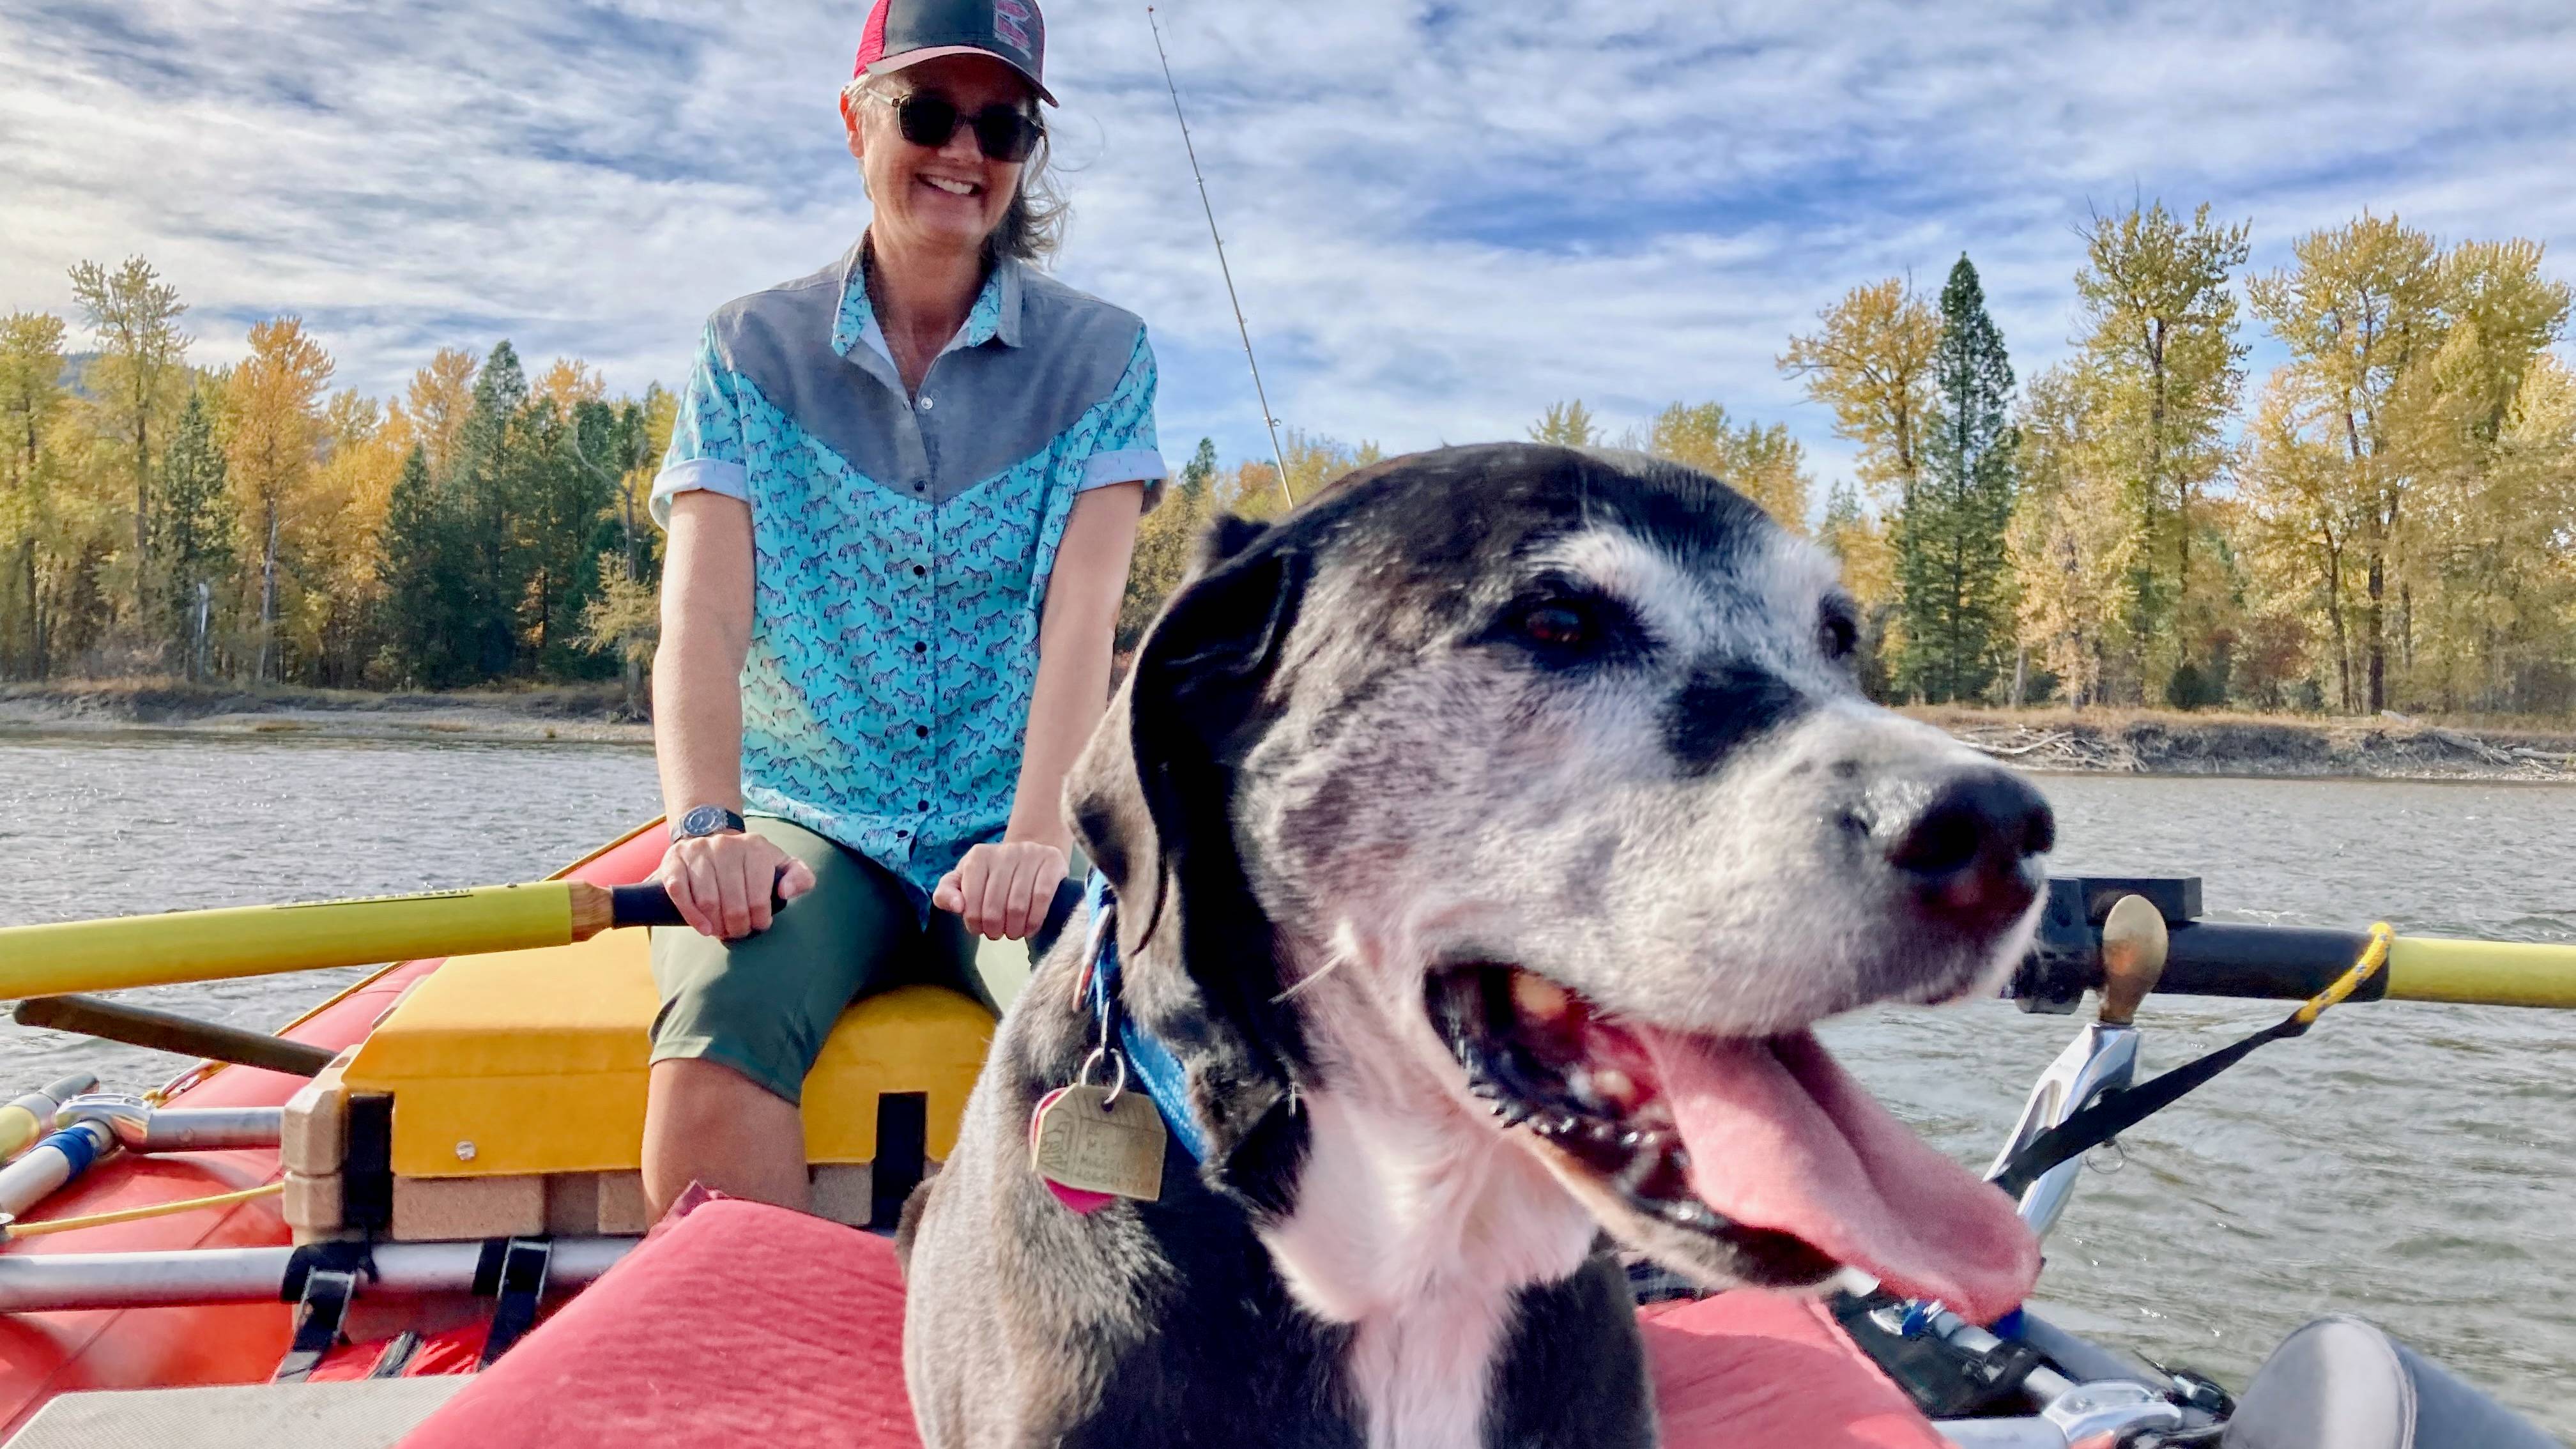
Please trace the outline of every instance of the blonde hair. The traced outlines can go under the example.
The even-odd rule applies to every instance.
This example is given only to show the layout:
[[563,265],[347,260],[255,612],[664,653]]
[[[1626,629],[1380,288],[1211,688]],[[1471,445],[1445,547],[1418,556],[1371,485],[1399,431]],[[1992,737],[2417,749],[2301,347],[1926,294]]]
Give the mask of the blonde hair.
[[[984,244],[989,259],[1009,258],[1041,266],[1060,248],[1071,206],[1058,185],[1051,164],[1051,136],[1043,131],[1036,147],[1020,166],[1018,184],[1004,214]],[[891,100],[905,93],[892,89],[901,73],[860,75],[847,84],[840,95],[854,110],[875,93]]]

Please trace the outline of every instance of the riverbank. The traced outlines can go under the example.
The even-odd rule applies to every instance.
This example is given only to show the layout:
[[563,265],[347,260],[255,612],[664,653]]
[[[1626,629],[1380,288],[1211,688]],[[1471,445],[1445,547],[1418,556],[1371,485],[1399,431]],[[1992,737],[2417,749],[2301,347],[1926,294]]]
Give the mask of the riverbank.
[[[1907,711],[2000,760],[2034,771],[2059,773],[2576,782],[2576,730],[2451,725],[2394,717],[2369,720],[2171,712],[1918,708]],[[628,717],[615,683],[520,690],[385,694],[279,687],[257,690],[160,680],[0,684],[0,730],[69,733],[133,731],[330,738],[651,744],[651,723]]]
[[0,684],[0,730],[63,733],[142,731],[231,735],[432,740],[651,744],[651,724],[627,717],[621,690],[613,683],[506,691],[379,693],[283,687],[252,689],[161,680],[124,680]]
[[2374,719],[2291,718],[2234,714],[2098,711],[1999,711],[1920,707],[1906,711],[2001,761],[2042,772],[2416,780],[2576,782],[2576,733],[2526,728],[2456,727],[2392,715]]

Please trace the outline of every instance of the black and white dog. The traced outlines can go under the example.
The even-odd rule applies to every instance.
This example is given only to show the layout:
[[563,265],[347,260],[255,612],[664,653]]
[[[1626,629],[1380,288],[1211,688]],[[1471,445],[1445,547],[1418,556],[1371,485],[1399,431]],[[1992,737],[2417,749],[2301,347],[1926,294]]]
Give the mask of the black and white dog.
[[1706,1284],[1817,1285],[1846,1265],[1978,1315],[2002,1313],[2029,1289],[2038,1254],[2005,1199],[1916,1140],[1837,1068],[1807,1027],[1873,1001],[1941,1002],[1986,989],[2026,945],[2052,817],[2033,790],[1931,729],[1865,703],[1849,675],[1856,625],[1827,558],[1708,476],[1641,457],[1502,444],[1399,458],[1360,472],[1270,527],[1225,519],[1155,626],[1067,790],[1081,840],[1116,889],[1125,1010],[1177,1058],[1205,1161],[1169,1153],[1159,1200],[1073,1213],[1030,1166],[1031,1111],[1099,1046],[1077,930],[1043,964],[1002,1025],[954,1154],[908,1212],[907,1383],[929,1449],[1041,1446],[1645,1446],[1656,1436],[1637,1327],[1608,1236]]

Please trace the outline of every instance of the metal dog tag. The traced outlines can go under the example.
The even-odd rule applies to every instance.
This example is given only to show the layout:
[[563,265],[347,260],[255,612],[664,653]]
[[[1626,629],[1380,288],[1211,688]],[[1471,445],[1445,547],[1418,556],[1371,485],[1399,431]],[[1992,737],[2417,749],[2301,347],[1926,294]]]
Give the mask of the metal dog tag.
[[1152,1100],[1141,1091],[1121,1091],[1113,1102],[1109,1089],[1080,1083],[1048,1093],[1033,1113],[1030,1136],[1033,1168],[1069,1205],[1082,1212],[1094,1207],[1069,1194],[1103,1194],[1148,1202],[1158,1198],[1168,1132]]

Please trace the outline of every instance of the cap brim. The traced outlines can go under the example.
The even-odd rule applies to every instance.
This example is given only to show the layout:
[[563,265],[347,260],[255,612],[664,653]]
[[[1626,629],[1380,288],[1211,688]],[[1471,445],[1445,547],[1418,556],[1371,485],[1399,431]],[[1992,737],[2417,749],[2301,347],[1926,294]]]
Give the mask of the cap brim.
[[865,68],[868,75],[892,74],[920,62],[951,55],[981,55],[1000,62],[1028,81],[1040,99],[1052,107],[1060,104],[1039,78],[1002,53],[985,47],[964,44],[918,48],[873,62]]

